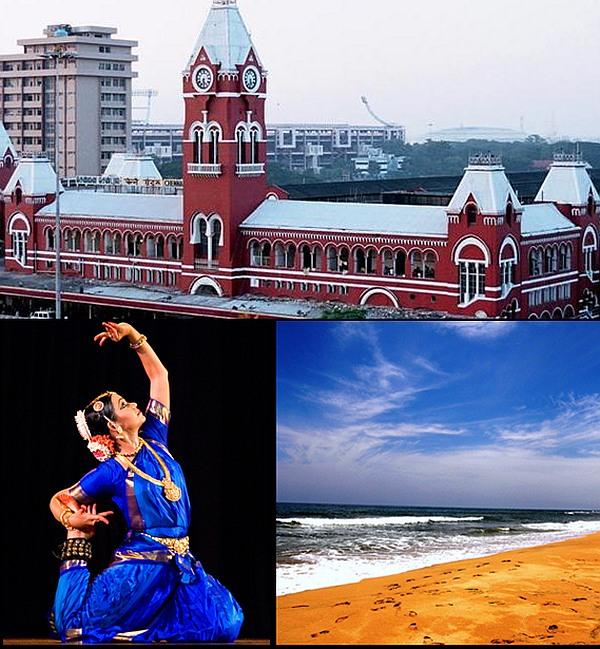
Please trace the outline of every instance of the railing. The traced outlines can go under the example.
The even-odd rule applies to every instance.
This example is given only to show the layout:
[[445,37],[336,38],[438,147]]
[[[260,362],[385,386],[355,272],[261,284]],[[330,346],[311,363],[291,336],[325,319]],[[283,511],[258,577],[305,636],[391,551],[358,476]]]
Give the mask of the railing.
[[581,152],[568,153],[562,151],[554,153],[553,158],[554,162],[583,162],[583,156]]
[[219,268],[219,261],[214,259],[209,262],[207,259],[194,259],[194,266],[195,270],[208,269],[215,269]]
[[265,173],[265,163],[254,163],[252,164],[236,164],[236,174],[239,176],[254,176],[261,175]]
[[222,165],[220,164],[188,163],[187,170],[189,174],[204,176],[220,176],[222,173]]
[[478,153],[473,155],[469,156],[469,165],[494,166],[502,164],[502,157],[499,155],[495,155],[491,153]]

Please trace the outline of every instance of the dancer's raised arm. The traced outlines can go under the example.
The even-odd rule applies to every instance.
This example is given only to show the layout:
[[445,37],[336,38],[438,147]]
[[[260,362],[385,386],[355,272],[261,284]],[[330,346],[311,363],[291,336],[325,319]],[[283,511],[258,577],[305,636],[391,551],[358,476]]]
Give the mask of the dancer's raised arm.
[[107,339],[116,343],[126,337],[131,348],[135,350],[139,357],[150,382],[150,398],[158,401],[170,410],[170,393],[168,372],[154,351],[144,335],[140,334],[132,325],[125,323],[103,322],[104,331],[93,338],[101,347]]

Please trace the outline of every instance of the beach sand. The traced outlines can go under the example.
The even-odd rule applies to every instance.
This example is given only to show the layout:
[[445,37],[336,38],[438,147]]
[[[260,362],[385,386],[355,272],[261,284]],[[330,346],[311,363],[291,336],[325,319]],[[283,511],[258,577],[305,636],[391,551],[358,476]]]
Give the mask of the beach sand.
[[541,546],[510,551],[485,557],[437,565],[391,576],[367,579],[357,583],[285,595],[277,598],[277,643],[285,644],[600,644],[600,532],[583,537]]

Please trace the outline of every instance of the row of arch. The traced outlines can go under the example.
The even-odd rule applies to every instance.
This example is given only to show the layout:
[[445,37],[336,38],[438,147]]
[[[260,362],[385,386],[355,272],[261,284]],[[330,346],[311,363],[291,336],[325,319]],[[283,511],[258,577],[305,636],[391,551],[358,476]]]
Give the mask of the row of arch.
[[[219,144],[223,139],[223,131],[221,126],[218,122],[212,121],[207,123],[195,122],[190,129],[189,138],[192,143],[192,161],[196,164],[220,164]],[[258,122],[239,122],[234,131],[237,150],[237,163],[241,165],[250,164],[257,164],[260,160],[260,143],[263,139],[263,130]]]
[[575,310],[572,305],[567,305],[564,310],[557,306],[551,313],[549,310],[545,310],[539,315],[534,313],[529,316],[529,320],[553,320],[574,319],[576,314],[575,315]]
[[[183,254],[183,235],[168,235],[148,233],[144,235],[140,232],[120,232],[112,230],[82,229],[66,227],[62,232],[62,250],[73,252],[93,253],[162,259],[182,260]],[[45,244],[46,250],[55,250],[55,242],[54,227],[48,226],[44,231]]]
[[561,271],[571,270],[573,250],[571,243],[564,243],[560,244],[549,245],[545,247],[541,246],[529,249],[529,275],[534,276]]
[[282,268],[310,271],[321,271],[343,273],[365,274],[420,278],[435,278],[437,265],[439,258],[435,251],[428,249],[424,250],[414,249],[408,253],[403,249],[382,248],[379,252],[373,247],[355,246],[351,248],[345,245],[329,245],[324,248],[319,244],[300,243],[297,247],[295,243],[278,241],[272,244],[266,240],[252,240],[248,243],[250,254],[250,266],[256,266]]

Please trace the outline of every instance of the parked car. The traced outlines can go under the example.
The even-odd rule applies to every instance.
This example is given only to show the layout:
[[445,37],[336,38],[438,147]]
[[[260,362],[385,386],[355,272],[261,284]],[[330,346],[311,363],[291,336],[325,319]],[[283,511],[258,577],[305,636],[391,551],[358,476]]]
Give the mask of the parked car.
[[30,314],[30,319],[41,319],[46,320],[55,319],[55,311],[51,310],[39,310]]

